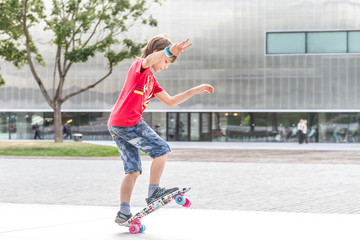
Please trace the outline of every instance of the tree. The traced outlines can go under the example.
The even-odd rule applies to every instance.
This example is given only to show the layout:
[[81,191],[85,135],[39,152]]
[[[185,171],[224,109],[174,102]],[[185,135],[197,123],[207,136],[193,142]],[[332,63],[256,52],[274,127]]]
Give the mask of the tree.
[[3,78],[0,74],[0,87],[4,85],[5,83]]
[[[137,23],[152,26],[157,26],[157,21],[150,15],[144,15],[152,4],[160,4],[160,0],[52,0],[51,7],[46,7],[43,0],[0,0],[0,57],[20,68],[27,64],[46,101],[54,111],[55,142],[62,142],[62,131],[61,110],[62,104],[70,98],[87,90],[93,88],[111,75],[114,66],[125,59],[133,58],[139,55],[144,44],[143,42],[136,42],[127,38],[121,38],[121,34],[126,32]],[[107,73],[99,79],[97,79],[91,84],[64,96],[63,90],[69,71],[74,64],[86,62],[97,54],[102,54],[107,61],[108,65]],[[44,85],[41,77],[37,74],[36,65],[46,65],[30,33],[31,29],[39,26],[46,26],[42,29],[53,36],[49,44],[56,48],[56,54],[53,61],[54,66],[53,85],[57,86],[52,96]],[[4,84],[4,80],[0,74],[0,85]]]

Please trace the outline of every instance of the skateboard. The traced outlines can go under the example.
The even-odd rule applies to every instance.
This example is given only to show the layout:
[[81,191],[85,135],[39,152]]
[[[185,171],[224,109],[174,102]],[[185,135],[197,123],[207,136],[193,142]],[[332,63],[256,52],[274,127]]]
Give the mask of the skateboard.
[[131,234],[135,234],[144,232],[146,228],[141,222],[141,219],[146,216],[153,212],[154,212],[167,205],[174,200],[178,204],[183,206],[184,207],[189,208],[191,205],[191,201],[188,199],[184,197],[185,193],[189,191],[191,187],[187,188],[184,188],[180,189],[161,198],[149,205],[145,208],[134,215],[129,219],[125,222],[118,225],[129,227],[129,231]]

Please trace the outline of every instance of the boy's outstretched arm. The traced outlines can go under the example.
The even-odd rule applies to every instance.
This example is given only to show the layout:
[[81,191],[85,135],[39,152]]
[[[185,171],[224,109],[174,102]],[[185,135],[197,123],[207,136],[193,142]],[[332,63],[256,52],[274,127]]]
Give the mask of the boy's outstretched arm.
[[[162,51],[158,51],[151,54],[146,57],[142,63],[142,68],[145,69],[160,61],[160,60],[165,58],[167,57],[163,49]],[[191,43],[187,44],[189,40],[190,39],[186,39],[186,40],[172,45],[170,49],[169,48],[170,53],[174,55],[174,56],[178,56],[182,53],[189,47],[193,44]]]
[[209,93],[213,93],[214,89],[211,85],[207,84],[204,84],[197,86],[177,95],[173,96],[171,96],[165,91],[160,92],[155,94],[155,97],[168,106],[173,107],[184,102],[189,99],[193,96],[197,94],[199,94],[203,92]]

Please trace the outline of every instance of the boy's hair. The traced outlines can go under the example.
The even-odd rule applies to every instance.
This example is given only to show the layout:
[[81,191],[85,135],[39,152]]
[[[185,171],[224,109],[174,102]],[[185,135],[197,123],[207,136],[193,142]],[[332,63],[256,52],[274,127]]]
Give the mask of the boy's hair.
[[[159,51],[163,50],[168,46],[173,44],[171,42],[166,35],[162,34],[163,35],[159,35],[155,36],[148,41],[147,45],[143,48],[141,56],[141,58],[145,58],[149,55],[153,53],[154,50]],[[170,58],[172,59],[171,63],[175,62],[175,61],[177,57],[175,56],[174,56]]]

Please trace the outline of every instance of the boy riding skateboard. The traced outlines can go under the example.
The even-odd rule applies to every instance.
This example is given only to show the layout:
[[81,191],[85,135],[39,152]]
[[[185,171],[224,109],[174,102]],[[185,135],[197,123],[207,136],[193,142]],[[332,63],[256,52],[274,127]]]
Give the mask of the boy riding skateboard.
[[141,57],[132,64],[128,72],[127,78],[119,97],[113,108],[108,121],[108,128],[111,135],[118,147],[120,155],[123,161],[125,174],[121,184],[120,195],[120,209],[116,217],[115,222],[120,224],[126,222],[132,215],[130,211],[130,200],[135,183],[142,170],[140,155],[140,150],[153,158],[150,170],[150,176],[148,194],[145,202],[149,205],[162,197],[180,189],[176,187],[168,189],[159,187],[160,181],[168,154],[171,150],[168,144],[146,124],[142,117],[143,112],[149,104],[151,98],[155,97],[168,106],[173,107],[187,100],[193,96],[202,92],[213,93],[214,89],[211,85],[203,84],[190,89],[174,96],[170,96],[167,92],[163,90],[153,75],[152,71],[159,72],[162,70],[167,69],[169,64],[175,62],[176,58],[192,45],[187,38],[185,41],[174,44],[166,37],[162,35],[153,37],[147,44],[143,50]]

